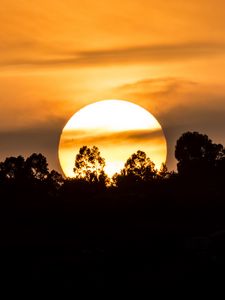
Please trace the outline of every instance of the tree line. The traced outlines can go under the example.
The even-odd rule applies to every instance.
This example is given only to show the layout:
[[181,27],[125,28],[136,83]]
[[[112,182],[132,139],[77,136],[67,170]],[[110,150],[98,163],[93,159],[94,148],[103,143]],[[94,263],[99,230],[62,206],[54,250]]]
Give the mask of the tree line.
[[21,156],[6,158],[0,165],[0,259],[2,276],[12,284],[13,278],[22,285],[29,283],[39,288],[44,285],[55,287],[63,283],[67,288],[108,287],[148,287],[159,281],[161,286],[166,282],[186,282],[195,281],[197,284],[216,281],[224,285],[225,248],[225,148],[220,144],[216,144],[206,135],[196,132],[186,132],[176,141],[175,156],[177,160],[177,171],[169,171],[164,163],[158,171],[152,161],[143,151],[139,150],[128,158],[121,172],[109,179],[104,171],[105,161],[97,147],[83,146],[74,158],[74,178],[65,178],[54,170],[50,171],[45,157],[41,154],[33,154],[26,159]]
[[91,147],[83,146],[79,151],[75,158],[74,169],[74,178],[65,178],[55,170],[49,171],[47,160],[43,155],[34,153],[25,160],[22,156],[14,157],[9,157],[0,163],[0,185],[6,185],[13,182],[19,184],[34,185],[40,183],[44,183],[57,190],[66,182],[81,182],[100,185],[103,187],[110,186],[119,187],[131,185],[135,185],[168,179],[175,176],[187,179],[196,179],[223,178],[225,175],[225,150],[222,144],[214,144],[210,138],[206,135],[195,132],[185,132],[177,141],[175,148],[175,157],[178,161],[177,166],[177,172],[173,171],[169,172],[167,167],[164,163],[158,171],[153,161],[143,151],[139,150],[130,156],[125,163],[123,168],[120,173],[116,173],[110,180],[104,170],[105,164],[105,159],[101,156],[100,151],[96,146]]

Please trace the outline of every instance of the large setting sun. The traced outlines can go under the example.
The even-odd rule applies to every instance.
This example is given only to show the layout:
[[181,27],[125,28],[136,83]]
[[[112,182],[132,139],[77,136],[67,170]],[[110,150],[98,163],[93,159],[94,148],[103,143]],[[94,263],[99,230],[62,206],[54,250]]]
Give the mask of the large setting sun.
[[166,160],[167,150],[166,141],[160,124],[148,111],[136,104],[122,100],[104,100],[86,106],[74,114],[63,129],[59,145],[59,158],[62,169],[64,173],[67,177],[74,177],[73,169],[76,155],[81,147],[85,145],[90,147],[97,146],[106,162],[105,171],[109,177],[122,169],[126,161],[132,154],[138,150],[144,151],[155,164],[158,169]]

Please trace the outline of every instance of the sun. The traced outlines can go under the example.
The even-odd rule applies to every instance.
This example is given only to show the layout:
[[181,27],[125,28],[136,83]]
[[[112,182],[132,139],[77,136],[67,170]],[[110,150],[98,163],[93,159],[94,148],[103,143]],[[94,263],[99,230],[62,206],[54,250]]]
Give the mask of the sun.
[[118,172],[123,168],[124,164],[129,157],[138,150],[144,151],[155,164],[157,169],[166,161],[167,151],[167,146],[165,137],[161,126],[154,116],[145,109],[138,105],[128,101],[122,100],[102,100],[86,106],[74,114],[66,124],[61,134],[58,151],[60,164],[64,174],[68,177],[74,177],[73,171],[76,155],[81,147],[85,145],[89,147],[97,146],[106,162],[105,171],[109,177]]

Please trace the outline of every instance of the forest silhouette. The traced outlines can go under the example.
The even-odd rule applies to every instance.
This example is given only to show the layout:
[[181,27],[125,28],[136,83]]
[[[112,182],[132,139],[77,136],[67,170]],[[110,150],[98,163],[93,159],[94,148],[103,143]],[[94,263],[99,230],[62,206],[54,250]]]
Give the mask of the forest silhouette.
[[115,174],[110,180],[104,172],[105,161],[97,147],[83,146],[74,158],[74,178],[65,178],[55,170],[49,171],[47,160],[42,154],[33,154],[26,159],[21,156],[6,158],[0,165],[0,205],[2,274],[6,283],[13,282],[39,287],[62,285],[65,289],[84,288],[109,288],[150,287],[157,283],[204,284],[209,283],[224,284],[225,258],[225,150],[223,145],[213,143],[208,136],[197,132],[186,132],[176,141],[175,156],[177,160],[177,171],[169,171],[164,163],[159,171],[143,151],[139,150],[128,158],[119,174]]

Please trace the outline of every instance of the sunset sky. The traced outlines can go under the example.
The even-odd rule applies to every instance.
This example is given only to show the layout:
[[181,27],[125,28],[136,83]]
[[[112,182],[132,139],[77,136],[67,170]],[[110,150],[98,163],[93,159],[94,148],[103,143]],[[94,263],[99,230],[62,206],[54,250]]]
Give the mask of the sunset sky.
[[168,143],[168,154],[167,163],[170,169],[175,169],[174,148],[177,139],[186,130],[195,130],[209,135],[215,142],[225,144],[225,0],[170,0],[166,1],[136,0],[97,0],[85,0],[81,1],[71,0],[2,0],[0,8],[0,121],[0,161],[7,156],[23,155],[27,156],[34,152],[40,152],[47,156],[51,168],[60,169],[58,159],[58,145],[61,132],[70,117],[83,106],[104,99],[125,99],[140,105],[153,114],[162,126]]

